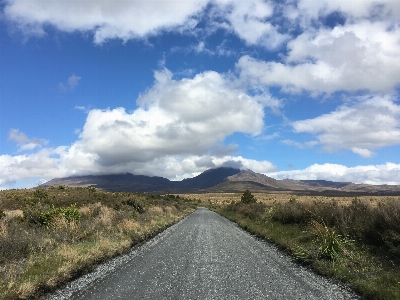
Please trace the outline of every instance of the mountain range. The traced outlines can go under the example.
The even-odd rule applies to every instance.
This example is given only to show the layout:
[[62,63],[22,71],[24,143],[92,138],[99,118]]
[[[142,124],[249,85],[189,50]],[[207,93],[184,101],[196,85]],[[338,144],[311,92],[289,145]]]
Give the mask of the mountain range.
[[400,195],[400,186],[394,185],[379,185],[357,184],[349,182],[336,182],[321,180],[297,180],[289,179],[277,180],[262,174],[254,172],[250,170],[243,170],[232,168],[221,167],[221,168],[210,169],[193,178],[185,179],[181,181],[174,181],[161,177],[153,177],[141,175],[134,175],[130,173],[121,174],[99,175],[75,176],[63,178],[55,178],[41,185],[43,187],[64,185],[78,187],[93,186],[97,188],[109,191],[119,191],[155,193],[195,193],[218,192],[242,192],[247,189],[253,192],[277,192],[281,193],[288,192],[307,194],[342,195]]

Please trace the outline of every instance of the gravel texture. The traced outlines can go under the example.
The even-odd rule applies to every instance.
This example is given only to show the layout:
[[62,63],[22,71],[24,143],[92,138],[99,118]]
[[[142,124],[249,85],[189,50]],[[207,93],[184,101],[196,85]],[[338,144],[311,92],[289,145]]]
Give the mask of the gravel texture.
[[351,299],[362,299],[345,286],[320,276],[293,262],[291,258],[269,243],[259,240],[241,229],[234,223],[205,208],[200,208],[185,219],[166,230],[145,244],[128,253],[100,266],[92,273],[86,275],[70,283],[64,288],[45,298],[48,299],[192,299]]

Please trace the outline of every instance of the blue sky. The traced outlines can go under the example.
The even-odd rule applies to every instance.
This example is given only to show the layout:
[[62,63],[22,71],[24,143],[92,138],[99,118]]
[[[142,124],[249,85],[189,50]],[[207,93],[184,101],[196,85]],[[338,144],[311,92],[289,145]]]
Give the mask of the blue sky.
[[400,184],[400,107],[399,102],[400,66],[400,7],[396,1],[355,1],[331,0],[268,1],[258,0],[236,1],[231,0],[155,1],[84,1],[2,0],[0,10],[0,189],[30,187],[52,178],[90,174],[130,173],[164,177],[174,180],[192,177],[212,167],[231,166],[249,169],[277,178],[318,179],[376,184]]

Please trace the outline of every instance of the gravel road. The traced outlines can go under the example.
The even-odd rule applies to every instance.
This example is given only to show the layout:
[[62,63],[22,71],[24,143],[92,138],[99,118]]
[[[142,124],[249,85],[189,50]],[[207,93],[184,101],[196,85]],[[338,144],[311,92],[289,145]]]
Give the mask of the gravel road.
[[147,243],[133,250],[129,253],[100,266],[93,272],[69,284],[64,288],[47,297],[47,299],[189,299],[347,299],[362,299],[346,288],[330,280],[317,275],[293,262],[290,258],[275,247],[250,235],[228,220],[205,208],[199,208],[188,217],[165,231]]

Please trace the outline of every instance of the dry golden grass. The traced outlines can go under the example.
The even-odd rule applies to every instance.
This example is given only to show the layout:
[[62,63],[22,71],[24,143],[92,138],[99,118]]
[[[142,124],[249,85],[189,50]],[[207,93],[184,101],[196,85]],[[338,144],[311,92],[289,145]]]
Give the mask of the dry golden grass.
[[152,206],[154,207],[150,207],[148,210],[148,214],[149,213],[153,215],[162,215],[164,212],[162,207],[156,206]]
[[0,237],[5,238],[9,237],[8,236],[8,223],[6,219],[7,218],[2,218],[4,219],[0,219]]
[[163,209],[165,213],[169,216],[171,216],[175,211],[176,213],[176,208],[172,206],[166,206],[168,207],[164,207]]
[[23,217],[23,213],[22,210],[18,210],[20,209],[16,210],[5,210],[4,212],[5,216],[4,217],[0,219],[0,237],[5,238],[7,238],[8,234],[9,234],[8,229],[8,223],[13,219],[17,217]]
[[16,190],[0,191],[0,207],[3,212],[0,219],[0,299],[33,298],[40,296],[39,286],[52,289],[67,281],[75,274],[87,271],[100,262],[127,251],[133,244],[148,238],[163,228],[180,219],[193,211],[194,205],[184,199],[171,199],[167,202],[162,196],[122,192],[118,193],[108,193],[95,189],[63,187],[63,189],[51,188],[38,192],[30,190]]
[[55,216],[57,217],[53,217],[49,227],[50,228],[57,231],[63,231],[74,232],[78,230],[79,230],[79,225],[81,224],[75,220],[68,222],[65,217],[61,216]]
[[[400,299],[400,291],[397,278],[400,278],[399,264],[400,250],[399,246],[400,236],[400,196],[369,196],[331,197],[288,194],[269,194],[253,193],[257,200],[265,205],[261,215],[255,214],[261,210],[252,206],[263,204],[257,203],[249,204],[239,203],[241,194],[220,195],[216,194],[190,195],[186,197],[192,197],[234,221],[247,230],[259,236],[276,243],[281,247],[286,249],[298,259],[304,261],[322,274],[339,279],[349,284],[362,294],[367,299]],[[233,205],[227,205],[229,199]]]
[[78,250],[68,245],[62,245],[58,252],[59,256],[64,259],[69,263],[79,263],[81,259],[80,254]]
[[21,284],[17,290],[17,294],[19,298],[24,299],[30,298],[29,297],[35,289],[36,287],[36,283],[33,281],[26,281]]
[[115,213],[114,212],[112,209],[106,206],[100,206],[98,215],[95,219],[95,223],[103,226],[108,227],[112,225]]
[[15,209],[17,210],[5,210],[4,212],[6,216],[6,218],[7,218],[11,219],[17,217],[21,217],[22,219],[23,215],[23,211],[19,209]]
[[140,224],[137,222],[133,220],[129,220],[125,219],[123,221],[117,224],[117,226],[120,231],[120,232],[127,233],[133,232],[137,231],[140,227]]
[[82,206],[84,207],[80,207],[78,210],[81,215],[86,217],[90,215],[91,215],[92,210],[91,210],[89,206]]
[[[318,196],[300,195],[285,193],[252,193],[258,201],[270,205],[277,203],[290,201],[292,198],[299,202],[330,202],[333,200],[342,205],[348,205],[354,200],[355,196],[337,197]],[[200,200],[202,205],[207,205],[211,204],[218,205],[230,204],[232,202],[239,202],[243,193],[206,193],[204,194],[184,194],[181,196],[194,200]],[[374,206],[381,202],[393,199],[396,200],[400,200],[400,196],[375,196],[357,196],[357,199],[362,201],[366,200]]]

